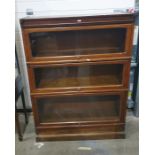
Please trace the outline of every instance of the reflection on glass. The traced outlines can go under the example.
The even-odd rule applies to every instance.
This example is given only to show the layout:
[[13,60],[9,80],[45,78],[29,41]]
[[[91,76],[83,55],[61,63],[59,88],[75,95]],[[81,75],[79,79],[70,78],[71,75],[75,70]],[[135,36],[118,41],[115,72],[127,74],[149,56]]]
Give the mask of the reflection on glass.
[[115,65],[109,64],[101,64],[97,65],[89,65],[69,66],[65,66],[49,67],[35,68],[34,70],[36,85],[37,88],[54,88],[73,87],[77,87],[94,86],[98,86],[117,85],[122,84],[122,77],[123,65],[121,64],[113,64]]
[[120,100],[120,96],[116,95],[93,95],[91,96],[79,96],[59,97],[54,97],[42,98],[37,100],[37,104],[38,108],[40,121],[41,123],[64,122],[86,121],[102,121],[105,119],[118,119],[119,115]]
[[113,53],[117,53],[124,52],[124,46],[125,42],[126,30],[125,28],[116,28],[114,29],[107,29],[87,30],[66,31],[60,32],[39,32],[31,33],[30,36],[30,40],[32,52],[32,56],[36,57],[55,56],[62,56],[79,55],[100,54]]

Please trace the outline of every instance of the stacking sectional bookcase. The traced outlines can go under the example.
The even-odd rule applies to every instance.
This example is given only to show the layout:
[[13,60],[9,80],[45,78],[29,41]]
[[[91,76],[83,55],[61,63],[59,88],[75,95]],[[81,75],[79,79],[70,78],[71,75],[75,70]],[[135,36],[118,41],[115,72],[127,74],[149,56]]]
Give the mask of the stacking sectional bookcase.
[[36,137],[37,141],[58,140],[73,140],[90,139],[125,138],[125,123],[129,76],[134,23],[134,14],[123,14],[121,15],[110,15],[90,16],[74,17],[52,18],[24,18],[20,20],[22,31],[29,81],[33,112],[35,124]]

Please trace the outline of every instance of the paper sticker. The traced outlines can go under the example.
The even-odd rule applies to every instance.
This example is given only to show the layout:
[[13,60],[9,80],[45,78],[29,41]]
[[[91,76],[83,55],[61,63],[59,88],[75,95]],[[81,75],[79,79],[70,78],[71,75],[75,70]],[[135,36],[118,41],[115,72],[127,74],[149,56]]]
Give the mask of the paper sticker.
[[137,45],[138,39],[138,32],[139,26],[135,26],[134,31],[134,32],[133,45]]

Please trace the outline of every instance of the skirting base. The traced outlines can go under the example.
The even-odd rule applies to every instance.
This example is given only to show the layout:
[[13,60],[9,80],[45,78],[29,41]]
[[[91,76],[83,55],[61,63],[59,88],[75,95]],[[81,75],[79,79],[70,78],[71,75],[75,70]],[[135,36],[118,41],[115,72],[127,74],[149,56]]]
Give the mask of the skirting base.
[[77,134],[67,134],[51,135],[38,135],[37,134],[36,141],[62,141],[77,140],[97,140],[101,139],[99,140],[106,139],[124,139],[125,137],[125,133],[123,132],[108,132],[104,133],[93,133]]

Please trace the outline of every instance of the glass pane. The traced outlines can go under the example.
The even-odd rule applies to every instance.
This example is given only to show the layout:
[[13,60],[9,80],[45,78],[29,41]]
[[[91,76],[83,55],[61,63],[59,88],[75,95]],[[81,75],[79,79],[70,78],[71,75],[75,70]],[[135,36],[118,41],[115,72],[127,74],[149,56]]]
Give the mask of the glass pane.
[[114,29],[107,29],[87,30],[66,31],[60,32],[39,32],[31,33],[30,36],[30,40],[32,52],[32,56],[34,57],[55,56],[60,56],[81,55],[98,54],[115,53],[119,53],[124,52],[125,39],[126,33],[126,29],[124,28],[116,28]]
[[117,85],[122,84],[122,77],[123,65],[121,64],[113,64],[115,65],[109,64],[102,64],[98,65],[89,65],[69,66],[63,66],[47,67],[35,68],[34,70],[36,85],[37,88],[54,88],[73,87],[77,87],[94,86],[98,86]]
[[65,122],[86,121],[100,121],[108,119],[118,119],[119,115],[120,100],[120,96],[116,95],[94,95],[90,96],[80,96],[54,97],[42,98],[37,100],[37,104],[39,117],[41,123],[60,122]]

